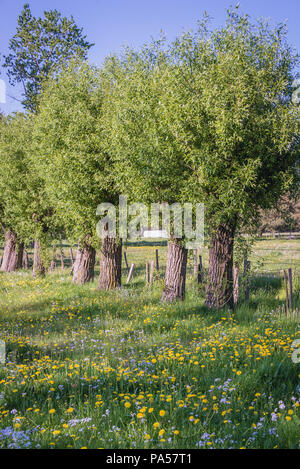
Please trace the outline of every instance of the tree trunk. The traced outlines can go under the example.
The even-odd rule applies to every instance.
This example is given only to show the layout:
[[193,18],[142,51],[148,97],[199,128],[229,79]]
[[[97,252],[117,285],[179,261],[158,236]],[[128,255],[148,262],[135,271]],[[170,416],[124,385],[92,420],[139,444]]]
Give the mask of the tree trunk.
[[232,309],[234,304],[233,293],[233,252],[235,228],[235,224],[222,224],[218,226],[211,239],[209,254],[209,263],[208,280],[206,296],[206,305],[210,308],[215,308],[219,309],[226,306]]
[[16,267],[16,269],[19,269],[23,267],[23,259],[24,247],[24,243],[22,242],[23,243],[19,243],[17,249]]
[[37,238],[34,243],[34,249],[33,268],[33,277],[40,277],[45,275],[45,269],[43,261],[41,257],[41,252],[42,248],[39,240]]
[[102,240],[102,244],[100,262],[100,272],[98,284],[98,290],[109,290],[121,286],[121,277],[122,255],[122,240],[114,238],[107,236],[104,229]]
[[2,262],[1,268],[0,270],[6,272],[11,272],[23,267],[22,264],[24,245],[23,243],[18,243],[17,236],[13,231],[9,230],[8,231],[4,230],[5,238],[5,244]]
[[186,269],[187,261],[187,249],[181,245],[178,239],[172,239],[174,240],[169,240],[168,245],[167,261],[165,279],[165,286],[162,295],[161,300],[164,301],[171,302],[178,299],[180,300],[184,300],[185,294]]
[[24,249],[23,262],[23,268],[27,270],[29,267],[29,260],[27,248]]
[[76,255],[76,259],[72,268],[73,274],[73,283],[79,284],[83,284],[92,281],[94,278],[94,272],[96,252],[94,248],[88,244],[84,244],[82,247],[78,247]]

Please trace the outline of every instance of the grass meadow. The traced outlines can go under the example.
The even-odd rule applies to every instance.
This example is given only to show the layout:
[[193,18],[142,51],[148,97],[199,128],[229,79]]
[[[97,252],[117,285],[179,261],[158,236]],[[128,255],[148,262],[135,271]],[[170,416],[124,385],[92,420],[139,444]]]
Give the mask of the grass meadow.
[[[235,310],[210,311],[205,307],[203,287],[197,285],[193,273],[193,259],[189,257],[186,301],[169,305],[160,303],[167,247],[163,242],[132,244],[126,247],[128,262],[136,265],[132,281],[126,286],[126,270],[124,264],[123,275],[124,286],[116,291],[97,292],[97,275],[93,283],[81,286],[72,284],[68,265],[41,279],[33,279],[29,271],[0,275],[0,337],[6,344],[6,363],[0,366],[0,448],[7,448],[248,448],[300,448],[300,365],[291,360],[293,340],[299,338],[300,280],[300,239],[263,239],[256,242],[251,257],[250,300],[245,302],[241,278],[239,303]],[[292,267],[294,275],[294,309],[288,316],[285,311],[285,292],[282,269]],[[154,259],[155,249],[159,249],[160,270],[151,288],[145,284],[145,262]],[[207,269],[207,252],[202,250],[203,262]]]

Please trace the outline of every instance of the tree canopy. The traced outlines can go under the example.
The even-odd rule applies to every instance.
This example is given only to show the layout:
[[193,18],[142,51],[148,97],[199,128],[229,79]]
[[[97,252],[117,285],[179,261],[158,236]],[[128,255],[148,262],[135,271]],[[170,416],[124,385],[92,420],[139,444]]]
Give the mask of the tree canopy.
[[0,127],[0,146],[1,166],[2,170],[0,176],[0,200],[1,220],[4,225],[15,232],[20,240],[28,242],[37,236],[43,238],[46,234],[51,235],[55,230],[56,223],[53,217],[53,210],[50,206],[45,190],[45,186],[42,179],[33,164],[32,151],[33,119],[32,115],[28,115],[21,113],[16,113],[3,120]]
[[12,228],[19,233],[19,235],[24,239],[30,230],[27,221],[29,215],[28,211],[33,201],[33,195],[29,189],[29,172],[28,149],[29,136],[31,131],[31,122],[23,113],[18,113],[2,120],[0,130],[0,152],[1,162],[0,185],[0,201],[1,220],[4,225]]
[[104,202],[113,202],[115,195],[112,182],[111,162],[103,144],[102,127],[102,110],[105,93],[106,82],[101,72],[84,62],[75,60],[65,67],[55,81],[50,79],[42,96],[39,114],[35,117],[34,134],[35,147],[33,164],[44,179],[47,195],[55,207],[56,215],[65,228],[68,237],[75,242],[79,240],[83,242],[87,235],[91,238],[96,236],[96,225],[98,220],[96,210],[99,203]]
[[9,46],[10,53],[4,57],[3,67],[7,69],[8,76],[11,84],[20,83],[23,85],[24,93],[24,99],[23,104],[25,108],[36,112],[38,105],[38,96],[40,92],[43,81],[52,73],[60,69],[63,64],[75,56],[86,58],[88,50],[94,45],[88,42],[83,34],[83,29],[78,27],[72,16],[70,19],[63,17],[59,11],[55,10],[45,11],[44,17],[36,18],[32,15],[29,4],[25,4],[23,9],[18,18],[18,24],[16,32],[10,41]]
[[[179,37],[167,49],[161,40],[139,52],[129,51],[119,60],[113,57],[110,64],[115,81],[115,86],[108,104],[112,127],[108,130],[116,158],[126,175],[121,182],[129,187],[135,181],[133,190],[138,198],[151,191],[151,198],[162,200],[186,198],[205,202],[208,219],[216,223],[233,218],[238,218],[240,223],[246,220],[252,225],[258,218],[258,209],[272,206],[284,189],[297,180],[296,164],[299,159],[299,108],[292,103],[294,72],[298,59],[286,42],[286,31],[282,25],[272,30],[268,24],[262,22],[252,25],[247,15],[241,16],[234,11],[229,13],[226,27],[209,33],[207,18],[202,22],[195,33],[187,33]],[[158,188],[166,190],[163,195]]]

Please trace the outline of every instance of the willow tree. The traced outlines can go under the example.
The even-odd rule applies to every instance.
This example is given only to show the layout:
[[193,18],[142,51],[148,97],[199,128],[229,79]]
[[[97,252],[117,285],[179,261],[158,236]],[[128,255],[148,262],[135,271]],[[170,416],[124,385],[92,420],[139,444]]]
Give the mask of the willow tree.
[[0,123],[0,153],[2,170],[0,174],[0,212],[1,224],[5,237],[5,247],[1,270],[6,271],[12,271],[22,267],[24,243],[29,243],[32,239],[39,240],[35,243],[33,272],[35,276],[45,273],[44,260],[40,252],[40,245],[45,243],[51,233],[49,227],[53,225],[52,210],[43,190],[43,184],[32,164],[32,139],[33,117],[29,114],[18,113],[8,117]]
[[[39,113],[36,117],[34,138],[35,144],[34,158],[37,170],[44,179],[47,194],[55,209],[56,216],[64,229],[69,240],[79,243],[73,273],[73,282],[84,283],[93,279],[96,253],[95,247],[100,243],[95,229],[99,218],[96,213],[97,206],[103,202],[115,203],[115,194],[112,179],[112,168],[108,153],[103,149],[102,134],[103,102],[105,98],[107,82],[98,70],[81,61],[72,61],[56,78],[49,80],[42,95]],[[116,286],[120,283],[119,271],[110,268],[110,273],[100,288],[108,288]],[[110,250],[107,257],[119,255],[119,261],[115,263],[120,271],[121,262],[120,253],[115,252],[114,246],[107,247],[104,239],[102,251]],[[101,270],[105,270],[105,262]]]
[[[117,186],[120,192],[127,196],[130,203],[142,203],[146,205],[150,214],[150,204],[157,203],[163,211],[164,204],[170,205],[182,202],[182,190],[185,182],[188,178],[188,169],[182,157],[182,153],[170,128],[170,122],[164,108],[165,95],[165,84],[168,80],[170,69],[163,47],[163,39],[144,48],[139,52],[127,49],[121,58],[112,57],[107,60],[106,71],[111,77],[112,84],[110,94],[106,102],[106,107],[104,123],[106,138],[115,166]],[[185,286],[187,255],[184,238],[178,236],[174,229],[174,214],[170,221],[165,286],[162,299],[169,302],[178,299],[183,300],[185,295]],[[178,218],[177,225],[182,222]]]
[[26,191],[26,175],[27,169],[25,153],[28,141],[28,135],[26,119],[21,113],[1,120],[0,133],[0,152],[1,162],[0,185],[0,214],[1,226],[5,239],[5,243],[1,271],[10,272],[22,267],[23,253],[24,244],[23,239],[24,232],[22,225],[24,218],[24,210],[26,210],[28,199]]
[[206,19],[195,34],[186,34],[175,42],[171,48],[170,55],[173,65],[172,81],[166,90],[167,104],[174,134],[182,150],[185,159],[191,170],[191,183],[186,186],[191,198],[205,201],[206,223],[210,237],[209,252],[209,267],[206,303],[210,307],[233,306],[232,275],[234,239],[237,230],[246,230],[259,222],[259,211],[274,205],[282,193],[297,180],[296,166],[299,158],[299,109],[291,100],[295,66],[298,59],[286,41],[286,31],[283,25],[273,28],[263,21],[252,24],[247,15],[242,16],[236,10],[229,11],[225,27],[209,33]]
[[[225,27],[209,32],[207,17],[200,23],[197,32],[180,35],[168,48],[156,46],[155,51],[150,47],[126,57],[120,67],[126,71],[115,81],[115,113],[112,117],[112,137],[115,141],[115,155],[123,165],[127,181],[131,175],[131,189],[143,200],[148,193],[150,199],[168,200],[168,192],[175,201],[184,197],[189,201],[205,203],[205,221],[209,240],[209,266],[206,303],[209,307],[233,307],[233,262],[234,240],[237,229],[245,232],[259,221],[260,210],[271,207],[297,178],[295,169],[299,158],[299,107],[292,102],[294,71],[298,59],[286,40],[286,31],[283,25],[274,28],[262,20],[252,24],[247,15],[240,15],[237,9],[229,12]],[[168,190],[160,192],[161,187]]]

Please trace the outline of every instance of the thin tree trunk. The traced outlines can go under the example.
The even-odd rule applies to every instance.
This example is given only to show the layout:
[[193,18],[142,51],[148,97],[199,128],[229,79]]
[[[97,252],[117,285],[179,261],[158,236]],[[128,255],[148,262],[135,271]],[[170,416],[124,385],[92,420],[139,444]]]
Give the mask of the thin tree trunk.
[[23,267],[22,264],[24,245],[23,243],[18,243],[17,236],[12,230],[7,230],[3,229],[5,236],[5,243],[3,256],[1,268],[0,270],[6,272],[11,272]]
[[109,290],[121,286],[121,277],[122,255],[122,240],[115,238],[109,237],[104,227],[102,242],[101,254],[100,261],[100,272],[98,284],[98,290]]
[[96,252],[94,248],[88,244],[84,244],[82,247],[78,247],[76,255],[76,259],[74,263],[72,268],[73,272],[73,283],[82,284],[92,281],[94,278],[94,270],[95,264]]
[[169,240],[168,245],[167,261],[165,279],[165,286],[162,294],[161,301],[171,302],[178,299],[180,300],[184,300],[185,294],[186,269],[187,261],[187,249],[181,245],[179,239],[172,239],[174,240]]
[[33,275],[34,277],[43,276],[45,275],[45,269],[41,254],[42,249],[40,241],[37,238],[34,243],[34,249],[33,268]]
[[222,224],[218,226],[211,239],[209,254],[209,262],[208,281],[206,295],[206,305],[210,308],[215,308],[219,309],[228,306],[231,310],[234,304],[233,297],[233,252],[235,228],[235,224]]

